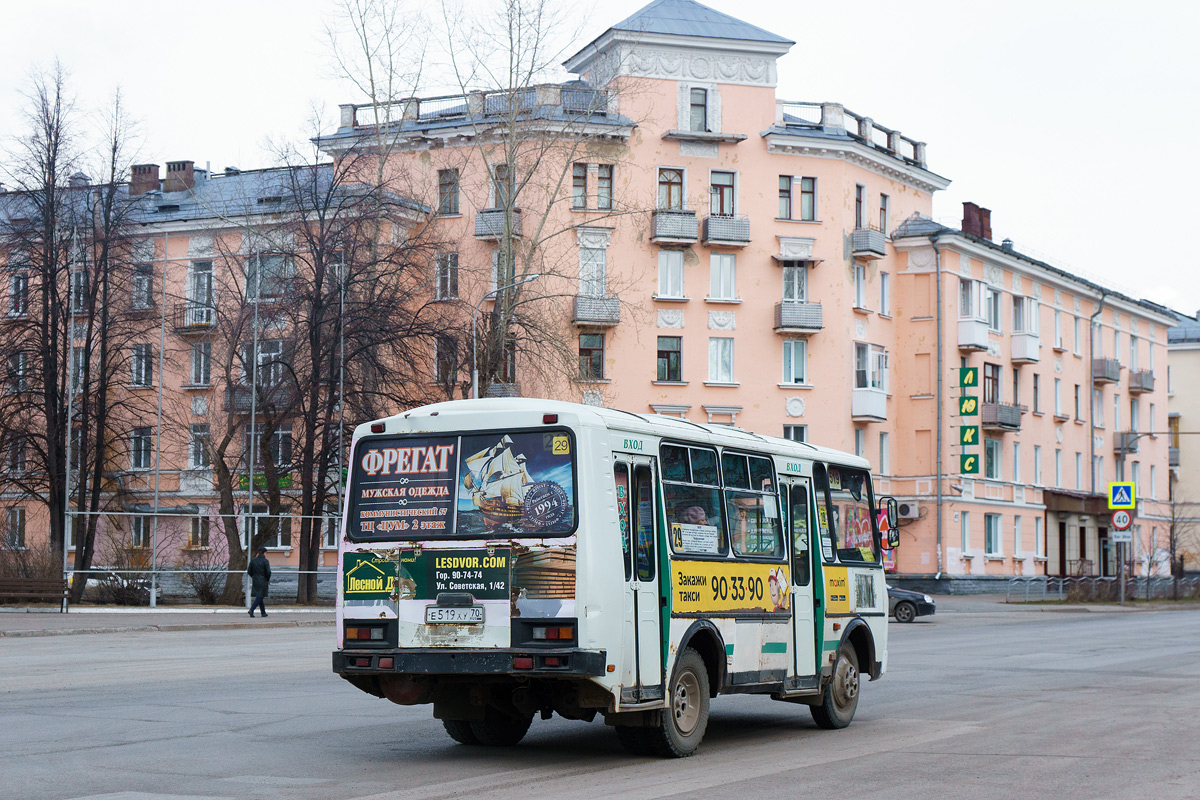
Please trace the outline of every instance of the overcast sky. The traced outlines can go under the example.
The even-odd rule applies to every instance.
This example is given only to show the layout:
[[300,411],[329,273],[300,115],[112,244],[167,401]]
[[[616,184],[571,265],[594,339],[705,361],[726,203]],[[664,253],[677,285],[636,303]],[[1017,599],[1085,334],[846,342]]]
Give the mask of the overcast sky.
[[[954,183],[935,197],[934,216],[956,226],[966,199],[992,209],[994,239],[1011,238],[1020,250],[1116,289],[1194,314],[1200,307],[1200,272],[1193,249],[1200,220],[1200,171],[1194,151],[1200,128],[1200,5],[1164,0],[1081,2],[1014,0],[1001,4],[932,0],[781,3],[761,0],[708,0],[707,5],[799,42],[779,63],[779,98],[800,101],[835,101],[928,144],[929,167]],[[9,139],[20,130],[19,108],[30,69],[60,59],[68,69],[81,110],[100,108],[118,85],[141,129],[140,161],[193,160],[200,166],[253,168],[272,164],[269,142],[305,138],[315,108],[334,121],[337,103],[363,100],[336,78],[324,32],[332,0],[214,0],[193,4],[140,0],[42,0],[8,4],[0,31],[0,138]],[[643,6],[646,0],[609,0],[582,23],[586,41]]]

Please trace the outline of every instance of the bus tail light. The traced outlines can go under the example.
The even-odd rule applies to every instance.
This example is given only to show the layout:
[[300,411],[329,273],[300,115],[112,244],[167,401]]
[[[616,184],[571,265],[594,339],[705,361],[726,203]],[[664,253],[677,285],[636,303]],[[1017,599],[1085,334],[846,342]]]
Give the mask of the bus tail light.
[[371,423],[370,429],[372,433],[384,433],[385,429],[385,423],[379,422],[377,423]]
[[379,660],[378,665],[380,669],[389,670],[394,668],[394,657],[381,657]]
[[529,670],[533,669],[533,658],[530,656],[513,656],[513,668],[516,670]]
[[543,414],[542,420],[543,424],[556,424],[558,420],[558,414]]
[[570,640],[574,638],[574,626],[563,626],[561,627],[532,627],[532,638],[536,640]]
[[345,639],[352,640],[382,641],[384,637],[384,630],[380,627],[375,626],[373,627],[347,627],[345,630]]

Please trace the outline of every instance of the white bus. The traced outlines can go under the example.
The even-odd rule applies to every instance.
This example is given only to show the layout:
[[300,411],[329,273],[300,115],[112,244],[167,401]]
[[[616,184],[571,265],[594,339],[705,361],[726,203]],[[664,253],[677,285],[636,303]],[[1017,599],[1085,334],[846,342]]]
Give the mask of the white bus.
[[679,757],[692,754],[705,733],[711,697],[753,692],[808,706],[819,727],[848,726],[859,701],[860,675],[877,680],[887,668],[887,601],[881,554],[895,539],[895,500],[874,498],[867,460],[812,445],[673,418],[535,399],[488,399],[435,404],[359,426],[354,433],[339,558],[335,672],[365,692],[402,704],[430,704],[451,737],[464,744],[513,745],[524,736],[536,714],[592,721],[600,713],[629,751]]

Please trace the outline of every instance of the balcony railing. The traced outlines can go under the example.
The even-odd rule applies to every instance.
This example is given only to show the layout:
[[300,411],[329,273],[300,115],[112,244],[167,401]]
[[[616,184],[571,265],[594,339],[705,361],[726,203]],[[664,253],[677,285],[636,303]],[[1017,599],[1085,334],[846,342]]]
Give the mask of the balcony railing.
[[782,333],[808,333],[821,330],[823,326],[823,316],[821,304],[798,301],[783,301],[775,304],[775,331]]
[[1115,452],[1119,454],[1133,454],[1138,452],[1138,443],[1141,437],[1137,432],[1118,432],[1114,434],[1113,444]]
[[999,403],[986,403],[981,404],[981,426],[987,429],[996,429],[1012,431],[1018,431],[1021,427],[1021,417],[1024,407],[1019,405]]
[[519,384],[515,383],[491,383],[486,390],[485,395],[492,398],[501,397],[521,397]]
[[886,237],[882,231],[870,227],[866,228],[857,228],[851,233],[852,255],[859,258],[878,259],[886,256]]
[[1138,371],[1131,371],[1129,375],[1129,393],[1136,394],[1154,391],[1155,380],[1153,372],[1149,370],[1142,370]]
[[[484,209],[477,212],[475,220],[475,237],[479,239],[503,239],[505,234],[505,222],[506,214],[505,209]],[[513,209],[511,217],[511,234],[518,237],[522,235],[522,213],[520,209]]]
[[620,320],[620,305],[617,297],[594,296],[577,295],[574,299],[574,310],[573,321],[575,325],[594,326],[613,326],[618,324]]
[[216,310],[214,306],[191,302],[175,304],[173,312],[173,328],[178,333],[202,333],[212,328],[216,321]]
[[1114,383],[1119,381],[1121,367],[1120,362],[1115,359],[1099,358],[1095,358],[1092,362],[1092,375],[1094,383]]
[[1034,363],[1039,361],[1040,341],[1039,334],[1021,332],[1012,334],[1011,346],[1012,348],[1011,361],[1021,363]]
[[884,390],[873,388],[853,388],[852,393],[852,418],[857,421],[887,421],[887,395]]
[[704,221],[703,239],[704,243],[732,246],[747,246],[750,241],[750,225],[748,217],[720,216],[715,215],[707,217]]
[[988,336],[988,327],[986,321],[972,318],[960,318],[958,328],[958,348],[962,350],[987,350],[989,345]]
[[1180,466],[1180,451],[1178,447],[1168,447],[1169,461],[1169,467],[1176,467]]
[[668,210],[660,209],[652,213],[652,227],[651,242],[674,242],[685,243],[696,242],[698,235],[698,224],[696,212],[691,210]]
[[258,399],[254,401],[252,389],[249,385],[238,385],[227,387],[225,394],[225,411],[236,414],[250,413],[253,405],[257,413],[283,408],[290,404],[295,396],[293,387],[287,384],[279,384],[274,386],[259,386]]

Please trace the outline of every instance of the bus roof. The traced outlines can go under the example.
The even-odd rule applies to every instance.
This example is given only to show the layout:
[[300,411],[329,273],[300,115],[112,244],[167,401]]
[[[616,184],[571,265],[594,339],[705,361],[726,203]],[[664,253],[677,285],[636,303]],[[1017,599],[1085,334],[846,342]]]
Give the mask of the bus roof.
[[[853,467],[871,468],[867,459],[848,453],[818,445],[755,433],[731,426],[697,423],[670,416],[638,413],[617,409],[536,398],[488,398],[484,399],[447,401],[418,407],[374,422],[401,421],[430,416],[453,417],[494,417],[498,414],[541,414],[554,413],[572,416],[581,422],[634,433],[695,441],[735,448],[752,448],[781,455],[798,455],[798,451],[806,451],[809,457]],[[369,434],[371,422],[358,426],[355,436]]]

